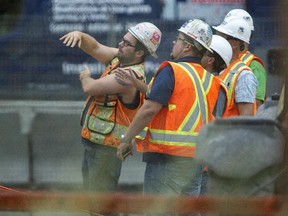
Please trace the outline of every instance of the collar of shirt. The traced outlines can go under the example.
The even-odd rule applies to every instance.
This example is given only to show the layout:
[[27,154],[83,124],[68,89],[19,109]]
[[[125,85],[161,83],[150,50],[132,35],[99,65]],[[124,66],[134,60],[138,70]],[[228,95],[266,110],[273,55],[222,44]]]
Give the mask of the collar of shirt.
[[177,63],[180,62],[191,62],[199,64],[201,64],[201,59],[197,57],[187,56],[185,57],[180,58],[174,61]]

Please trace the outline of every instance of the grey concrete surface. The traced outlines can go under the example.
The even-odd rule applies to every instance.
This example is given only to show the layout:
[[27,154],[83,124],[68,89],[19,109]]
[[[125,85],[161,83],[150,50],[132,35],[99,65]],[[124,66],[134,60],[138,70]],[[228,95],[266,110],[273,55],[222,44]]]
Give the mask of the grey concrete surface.
[[20,121],[18,113],[14,112],[10,113],[0,113],[0,143],[1,147],[0,152],[0,182],[4,183],[23,184],[28,183],[29,179],[28,151],[27,141],[27,137],[20,133]]
[[[80,142],[80,133],[81,127],[79,121],[83,103],[78,101],[63,102],[59,101],[1,101],[0,106],[0,141],[1,145],[0,158],[0,184],[7,185],[28,184],[33,184],[34,186],[45,185],[45,187],[61,185],[74,185],[78,188],[82,188],[82,179],[81,168],[83,153],[83,148]],[[134,151],[134,155],[127,158],[123,163],[122,172],[119,183],[125,185],[141,185],[144,178],[144,163],[142,162],[141,154]],[[28,144],[33,147],[29,152]],[[28,160],[31,155],[32,161]]]

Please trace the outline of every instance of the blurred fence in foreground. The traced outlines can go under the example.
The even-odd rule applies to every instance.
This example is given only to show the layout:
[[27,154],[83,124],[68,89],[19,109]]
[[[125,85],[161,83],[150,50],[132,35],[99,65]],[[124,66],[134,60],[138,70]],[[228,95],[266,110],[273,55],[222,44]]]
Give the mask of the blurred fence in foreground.
[[[76,26],[72,29],[54,29],[48,16],[42,14],[27,16],[20,21],[18,26],[12,32],[0,36],[0,71],[0,99],[55,100],[82,100],[85,96],[82,92],[78,75],[83,68],[83,64],[88,64],[95,78],[99,77],[104,68],[104,66],[77,48],[67,47],[58,39],[69,31],[80,29]],[[119,41],[126,32],[129,26],[139,22],[146,21],[152,22],[162,30],[163,36],[161,44],[157,52],[159,57],[157,60],[149,56],[145,64],[147,77],[149,81],[156,71],[160,63],[164,60],[169,60],[169,55],[172,48],[172,43],[177,33],[177,29],[183,24],[184,20],[174,20],[176,21],[156,19],[151,20],[135,19],[120,19],[111,21],[103,33],[99,27],[85,29],[86,33],[90,34],[102,43],[117,47]],[[265,61],[267,72],[268,70],[267,52],[271,49],[282,47],[281,40],[285,26],[282,25],[283,21],[274,17],[254,17],[255,31],[252,38],[250,46],[252,51]],[[279,76],[268,74],[267,86],[269,95],[279,90],[281,83]],[[211,25],[217,25],[220,23],[208,23]]]

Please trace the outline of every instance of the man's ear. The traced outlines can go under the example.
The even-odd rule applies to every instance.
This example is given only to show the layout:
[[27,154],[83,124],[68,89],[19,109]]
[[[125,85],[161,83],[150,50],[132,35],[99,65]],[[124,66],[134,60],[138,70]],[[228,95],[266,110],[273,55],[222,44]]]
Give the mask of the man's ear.
[[145,54],[144,50],[137,50],[136,52],[136,56],[140,58]]
[[193,45],[186,43],[185,48],[183,49],[188,49],[186,50],[191,51],[193,49]]
[[212,65],[213,65],[214,61],[215,61],[215,57],[209,57],[208,63]]

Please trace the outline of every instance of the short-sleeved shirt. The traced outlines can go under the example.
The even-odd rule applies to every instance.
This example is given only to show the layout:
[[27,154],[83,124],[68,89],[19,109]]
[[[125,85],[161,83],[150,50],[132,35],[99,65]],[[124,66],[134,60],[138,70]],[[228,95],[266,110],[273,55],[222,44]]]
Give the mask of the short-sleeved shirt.
[[[174,89],[175,79],[173,70],[171,66],[169,65],[168,65],[161,69],[161,70],[154,79],[154,81],[153,85],[149,94],[146,98],[150,100],[152,100],[161,104],[164,106],[167,106]],[[159,153],[147,152],[143,154],[143,161],[146,162],[164,162],[171,159],[177,156],[168,155]],[[190,62],[201,63],[201,60],[199,58],[191,57],[183,57],[174,62]]]
[[257,81],[258,81],[258,85],[256,93],[256,99],[263,101],[265,100],[266,94],[266,88],[267,74],[265,69],[261,63],[256,60],[253,60],[249,66],[253,72],[256,77]]
[[256,94],[257,85],[258,83],[256,77],[251,71],[245,70],[243,70],[239,75],[237,79],[235,90],[235,103],[239,103],[243,102],[250,103],[254,103]]
[[[173,70],[171,66],[169,65],[168,65],[161,69],[161,70],[157,75],[154,80],[154,83],[152,88],[149,94],[146,98],[152,100],[161,104],[164,106],[168,106],[168,103],[171,96],[173,92],[174,88],[175,79]],[[181,58],[174,62],[191,62],[200,64],[201,62],[202,61],[198,58],[194,57],[185,57]]]
[[[170,98],[173,92],[174,88],[175,79],[173,70],[171,66],[167,65],[158,73],[154,80],[154,83],[152,87],[151,91],[147,97],[147,99],[152,100],[161,104],[164,106],[167,106]],[[178,157],[176,156],[168,155],[159,153],[147,152],[143,154],[143,161],[146,162],[164,162],[168,160],[172,160],[173,157]],[[201,60],[199,58],[191,57],[185,57],[177,60],[176,62],[191,62],[201,64]],[[218,113],[221,112],[223,113],[224,109],[219,107],[224,106],[225,106],[226,102],[222,102],[222,106],[220,102],[217,107],[217,105],[216,104],[217,110],[215,109],[214,111],[216,115],[222,115]],[[223,96],[226,100],[225,92],[220,90],[219,94]]]

